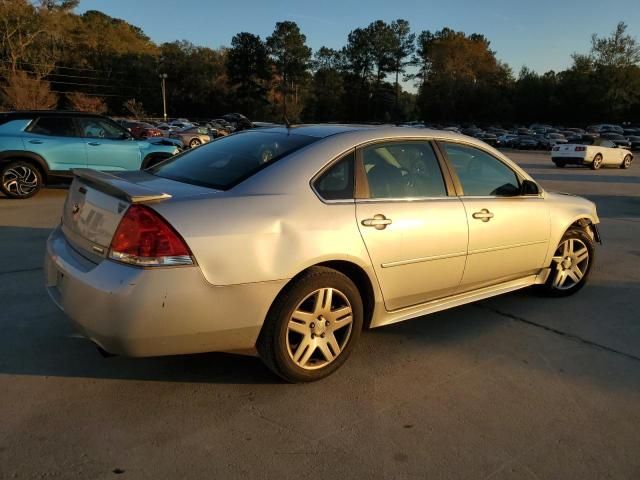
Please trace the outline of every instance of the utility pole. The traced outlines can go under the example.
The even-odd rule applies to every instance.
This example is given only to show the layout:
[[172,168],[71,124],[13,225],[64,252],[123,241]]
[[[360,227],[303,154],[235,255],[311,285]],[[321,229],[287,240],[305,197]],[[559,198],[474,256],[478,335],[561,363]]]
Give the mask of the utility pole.
[[167,120],[167,115],[166,94],[166,80],[168,76],[166,73],[162,73],[158,75],[161,80],[162,85],[163,113],[164,121],[166,124]]

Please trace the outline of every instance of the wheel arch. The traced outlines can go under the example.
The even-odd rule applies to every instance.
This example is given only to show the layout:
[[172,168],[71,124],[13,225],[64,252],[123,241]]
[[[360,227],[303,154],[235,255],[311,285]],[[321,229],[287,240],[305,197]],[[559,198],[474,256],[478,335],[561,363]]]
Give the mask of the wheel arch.
[[354,284],[358,290],[363,304],[363,328],[368,329],[372,321],[376,300],[376,294],[374,281],[363,267],[354,262],[347,260],[327,260],[309,265],[294,276],[284,285],[274,299],[269,309],[270,310],[276,300],[289,286],[297,281],[315,267],[325,267],[339,272],[348,277]]
[[35,153],[26,151],[9,151],[0,152],[0,164],[4,164],[13,161],[25,161],[31,163],[38,168],[44,182],[46,183],[49,177],[49,170],[48,165],[44,159],[39,155]]
[[597,242],[601,244],[602,243],[600,234],[597,225],[600,220],[590,214],[584,212],[567,219],[560,228],[558,228],[553,232],[549,242],[549,246],[544,265],[545,268],[551,264],[552,258],[557,246],[566,233],[573,228],[579,228],[584,230]]

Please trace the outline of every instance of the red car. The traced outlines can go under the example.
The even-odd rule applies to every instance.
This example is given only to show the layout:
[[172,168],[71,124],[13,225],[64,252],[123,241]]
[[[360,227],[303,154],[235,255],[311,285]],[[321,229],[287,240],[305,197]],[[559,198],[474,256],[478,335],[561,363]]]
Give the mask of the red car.
[[139,139],[139,138],[158,137],[162,136],[162,131],[152,125],[145,122],[127,121],[122,122],[123,126],[129,130],[134,138]]

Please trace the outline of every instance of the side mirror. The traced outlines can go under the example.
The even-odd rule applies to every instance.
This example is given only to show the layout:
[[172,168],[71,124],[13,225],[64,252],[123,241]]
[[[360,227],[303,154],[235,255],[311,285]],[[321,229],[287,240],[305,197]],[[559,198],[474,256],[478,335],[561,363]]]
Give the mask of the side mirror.
[[522,181],[521,186],[521,195],[539,195],[540,193],[540,189],[536,183],[530,180],[526,179]]

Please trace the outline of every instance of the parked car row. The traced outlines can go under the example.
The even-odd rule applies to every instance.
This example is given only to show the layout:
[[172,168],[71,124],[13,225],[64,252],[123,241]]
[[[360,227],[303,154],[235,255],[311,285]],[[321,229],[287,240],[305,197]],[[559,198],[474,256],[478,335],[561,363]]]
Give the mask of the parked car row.
[[518,126],[508,129],[497,126],[491,126],[483,129],[473,125],[462,126],[458,125],[428,125],[421,122],[409,122],[400,125],[416,128],[430,128],[458,132],[479,139],[492,146],[500,148],[509,148],[533,150],[546,150],[550,151],[556,146],[584,141],[587,137],[592,139],[601,138],[614,142],[617,146],[631,150],[640,150],[640,127],[621,126],[609,124],[590,125],[586,129],[573,127],[553,126],[545,124],[533,124],[528,127]]
[[191,148],[199,146],[212,140],[239,131],[256,127],[244,114],[232,113],[219,118],[197,122],[184,118],[171,119],[167,122],[160,122],[152,120],[142,121],[123,119],[114,119],[131,133],[135,139],[146,139],[152,137],[166,137],[181,142],[181,148]]
[[13,198],[28,198],[36,194],[43,185],[73,177],[73,169],[88,167],[104,171],[138,170],[147,168],[173,156],[182,150],[175,140],[158,136],[136,139],[129,130],[109,118],[95,114],[61,111],[23,111],[0,114],[0,190],[7,196]]

